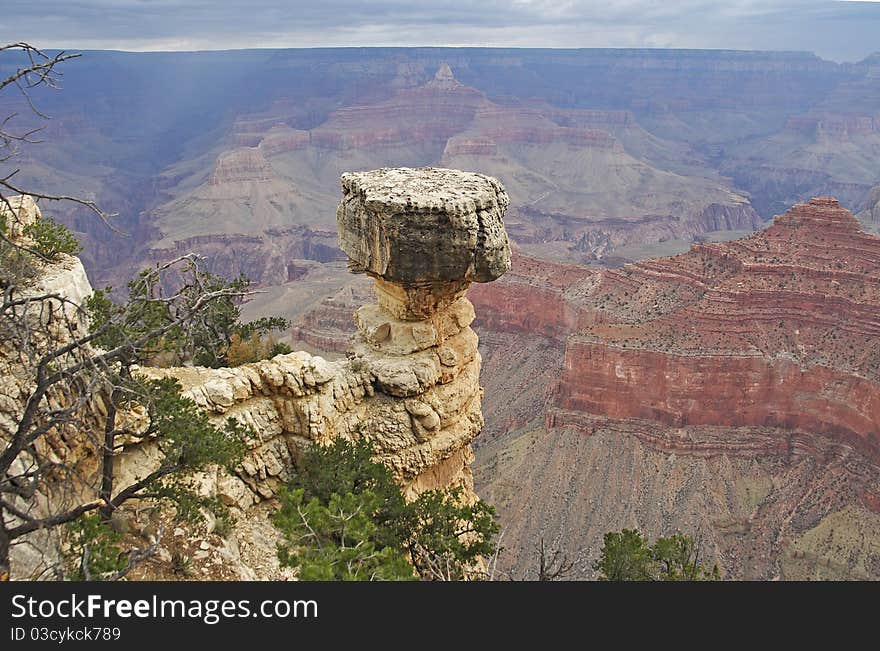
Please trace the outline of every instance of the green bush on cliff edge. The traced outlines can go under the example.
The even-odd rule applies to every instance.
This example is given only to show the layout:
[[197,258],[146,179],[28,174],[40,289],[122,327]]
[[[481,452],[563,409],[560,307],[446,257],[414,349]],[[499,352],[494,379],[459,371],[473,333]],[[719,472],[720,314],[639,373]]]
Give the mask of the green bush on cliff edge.
[[481,578],[477,569],[480,558],[496,553],[495,537],[499,530],[494,508],[479,500],[472,504],[466,503],[458,489],[427,491],[408,504],[387,467],[373,460],[375,453],[372,444],[364,439],[354,442],[339,439],[327,446],[314,445],[305,452],[289,485],[280,495],[282,504],[273,521],[285,537],[277,553],[282,565],[298,568],[300,580],[457,580]]

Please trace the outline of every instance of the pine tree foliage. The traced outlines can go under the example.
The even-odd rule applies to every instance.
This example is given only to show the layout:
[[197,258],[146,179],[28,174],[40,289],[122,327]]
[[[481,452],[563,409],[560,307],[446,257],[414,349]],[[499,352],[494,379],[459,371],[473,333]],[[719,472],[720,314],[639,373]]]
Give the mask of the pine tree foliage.
[[720,580],[720,573],[716,565],[709,569],[700,563],[698,546],[692,537],[679,533],[666,537],[659,537],[652,546],[637,529],[624,529],[619,532],[610,532],[605,534],[599,558],[593,566],[602,580],[615,581],[703,581]]
[[480,559],[496,552],[495,537],[499,530],[493,507],[479,500],[472,504],[465,501],[460,490],[427,491],[408,504],[387,466],[375,461],[373,445],[365,438],[354,442],[338,439],[328,446],[314,445],[305,452],[289,485],[281,494],[282,505],[274,520],[285,539],[278,549],[281,564],[298,568],[300,578],[306,580],[459,580],[475,578]]

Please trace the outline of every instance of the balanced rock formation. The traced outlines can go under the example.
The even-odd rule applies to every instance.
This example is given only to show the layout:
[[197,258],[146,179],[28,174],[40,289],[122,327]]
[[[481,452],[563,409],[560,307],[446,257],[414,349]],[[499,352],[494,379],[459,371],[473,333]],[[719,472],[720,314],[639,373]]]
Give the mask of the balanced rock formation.
[[[502,217],[509,200],[502,186],[491,177],[441,169],[386,169],[343,176],[344,195],[338,211],[340,240],[354,270],[367,272],[377,283],[378,303],[360,307],[355,317],[358,330],[347,359],[332,361],[300,351],[233,368],[140,368],[137,373],[150,378],[174,377],[184,392],[218,424],[230,417],[251,428],[246,457],[233,475],[217,468],[194,478],[200,492],[265,522],[265,511],[254,511],[283,485],[305,446],[326,443],[338,437],[371,439],[379,459],[387,464],[409,497],[434,488],[460,488],[464,499],[475,500],[470,464],[474,458],[471,443],[483,427],[477,336],[470,327],[475,310],[464,294],[470,282],[491,282],[510,268],[510,252]],[[55,292],[81,303],[93,292],[78,259],[68,256],[47,267],[35,291]],[[16,372],[15,351],[0,345],[0,423],[5,431],[14,425],[29,378]],[[258,549],[237,572],[243,578],[278,578],[278,568],[258,559],[274,558],[272,534],[239,517],[239,538],[244,546]],[[125,447],[113,467],[117,483],[127,485],[149,474],[161,460],[154,443],[148,440]],[[8,219],[8,231],[20,240],[24,226],[40,216],[34,202],[24,199]],[[87,449],[71,440],[73,458]],[[92,462],[84,476],[98,476],[92,454]]]
[[349,256],[352,270],[365,272],[375,278],[380,307],[399,319],[413,320],[429,318],[461,297],[470,283],[494,281],[510,268],[510,248],[501,218],[509,203],[506,193],[497,180],[483,175],[433,168],[417,169],[400,168],[342,175],[344,197],[337,212],[341,248]]
[[237,477],[215,477],[206,484],[226,502],[244,508],[275,493],[304,445],[327,442],[338,436],[371,438],[381,459],[389,466],[410,496],[432,488],[460,487],[472,498],[471,442],[482,429],[480,365],[476,334],[470,327],[475,311],[464,295],[469,283],[493,281],[510,268],[510,249],[501,218],[509,202],[502,186],[491,177],[452,170],[402,168],[343,175],[343,197],[337,212],[340,244],[354,270],[374,277],[378,303],[360,307],[355,316],[357,331],[348,360],[331,361],[301,351],[230,369],[142,369],[145,374],[177,377],[189,397],[216,419],[236,418],[257,432]]
[[[472,489],[470,443],[484,425],[479,402],[483,394],[479,385],[480,360],[476,335],[470,327],[474,317],[473,305],[463,296],[470,282],[488,282],[501,276],[510,268],[510,249],[501,219],[509,201],[503,187],[492,177],[441,169],[400,169],[343,175],[344,197],[337,214],[341,246],[349,257],[353,268],[374,277],[378,303],[360,308],[355,318],[358,329],[354,350],[356,358],[370,367],[377,391],[397,399],[364,424],[368,431],[375,427],[378,441],[393,422],[393,438],[414,436],[404,453],[392,462],[415,492],[451,483]],[[421,467],[428,458],[430,469]],[[398,408],[402,398],[405,413]]]

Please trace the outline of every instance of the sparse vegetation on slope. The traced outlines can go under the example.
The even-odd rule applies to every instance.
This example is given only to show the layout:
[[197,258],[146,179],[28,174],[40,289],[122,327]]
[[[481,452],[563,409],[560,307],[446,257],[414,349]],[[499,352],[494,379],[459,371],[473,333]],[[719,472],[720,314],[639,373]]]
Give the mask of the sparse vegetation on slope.
[[610,532],[605,535],[600,557],[594,564],[594,568],[599,574],[600,579],[608,581],[695,581],[720,580],[720,573],[716,565],[711,568],[706,567],[700,562],[698,546],[692,537],[679,533],[666,537],[658,537],[652,546],[639,531],[634,529],[624,529],[619,532]]

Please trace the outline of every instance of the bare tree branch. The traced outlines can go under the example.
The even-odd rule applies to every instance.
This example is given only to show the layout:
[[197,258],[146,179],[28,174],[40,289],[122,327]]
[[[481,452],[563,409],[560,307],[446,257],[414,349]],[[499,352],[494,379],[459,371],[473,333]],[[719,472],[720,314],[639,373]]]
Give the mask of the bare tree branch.
[[66,511],[49,517],[32,519],[17,526],[8,529],[8,533],[11,538],[15,538],[34,531],[41,529],[49,528],[72,521],[84,514],[99,508],[104,505],[104,501],[99,499],[84,503]]

